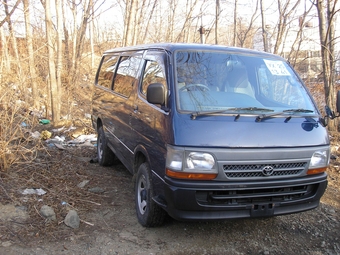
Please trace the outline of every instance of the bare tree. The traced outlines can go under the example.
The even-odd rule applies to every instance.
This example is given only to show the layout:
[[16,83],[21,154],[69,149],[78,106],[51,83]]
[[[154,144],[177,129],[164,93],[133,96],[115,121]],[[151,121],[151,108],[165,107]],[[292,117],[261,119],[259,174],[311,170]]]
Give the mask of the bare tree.
[[279,18],[277,26],[276,39],[275,41],[273,53],[275,54],[279,54],[279,50],[282,45],[284,42],[284,38],[287,32],[287,28],[290,23],[292,16],[297,9],[300,3],[300,0],[298,0],[294,1],[293,6],[291,0],[281,1],[283,0],[277,0],[277,4],[279,13]]
[[[313,7],[312,5],[307,8],[306,3],[307,2],[305,2],[303,14],[299,16],[299,27],[295,40],[292,45],[291,48],[290,52],[288,53],[287,60],[295,67],[299,58],[299,54],[301,45],[302,43],[305,39],[303,36],[303,32],[306,28],[308,25],[309,20],[307,18]],[[309,58],[309,56],[306,57]]]
[[258,17],[258,10],[259,0],[256,1],[255,9],[250,19],[249,23],[246,26],[242,18],[239,18],[239,22],[237,22],[237,26],[238,30],[236,33],[237,39],[237,46],[251,48],[252,44],[252,39],[257,29],[256,29],[254,24],[256,20]]
[[[141,33],[141,30],[140,32],[142,35],[141,41],[140,43],[146,42],[145,41],[147,37],[148,32],[149,34],[149,29],[151,20],[153,17],[153,15],[156,9],[157,3],[158,5],[158,0],[154,0],[153,2],[152,0],[152,5],[151,10],[148,16],[149,17],[146,17],[147,22],[146,23],[144,29],[144,33]],[[150,5],[150,2],[149,3]]]
[[138,4],[138,0],[127,0],[126,4],[125,15],[124,30],[123,45],[125,46],[129,45],[133,45],[136,39],[134,35],[135,33],[135,18],[137,11]]
[[[200,2],[197,0],[192,1],[187,1],[186,4],[186,13],[183,25],[182,26],[180,31],[179,31],[177,36],[175,40],[177,42],[188,42],[189,39],[188,36],[185,40],[185,34],[189,34],[188,31],[189,32],[192,20],[195,18],[193,13],[195,8],[195,6]],[[186,31],[188,32],[186,33],[185,33]],[[173,32],[175,32],[174,30]],[[181,39],[182,38],[184,39]]]
[[[8,49],[8,44],[4,34],[3,28],[1,25],[0,29],[1,45],[2,45],[1,50],[1,56],[0,75],[2,79],[3,73],[10,73],[10,59]],[[0,81],[2,84],[2,80],[1,78]]]
[[[18,75],[20,82],[20,87],[21,85],[23,89],[24,88],[23,83],[23,79],[21,63],[17,43],[15,32],[13,28],[12,22],[10,17],[11,17],[12,14],[17,7],[17,5],[13,7],[11,11],[9,11],[9,7],[8,2],[7,0],[3,0],[7,24],[8,24],[8,28],[10,36],[10,40],[16,61],[15,61],[17,68]],[[21,2],[18,0],[17,3],[18,4]],[[25,96],[27,95],[25,94],[24,94]]]
[[266,24],[264,10],[263,0],[260,0],[260,7],[261,19],[262,27],[261,25],[262,30],[262,34],[264,50],[266,52],[270,52],[268,38],[268,33],[266,28]]
[[[57,23],[57,52],[56,67],[57,85],[58,95],[60,99],[62,96],[62,79],[63,59],[63,42],[62,44],[63,36],[63,15],[62,8],[63,0],[55,0],[56,9]],[[59,106],[60,107],[60,103]]]
[[[3,27],[3,26],[6,22],[9,23],[9,28],[11,28],[11,21],[10,19],[12,15],[17,8],[21,1],[22,0],[17,0],[17,1],[11,10],[12,11],[9,11],[7,1],[2,1],[4,2],[5,12],[5,17],[4,19],[0,21],[0,25],[1,31],[0,30],[1,35],[2,49],[2,60],[1,69],[4,68],[2,67],[6,68],[3,70],[7,73],[11,73],[10,72],[11,67],[10,54],[8,50],[8,42],[4,34]],[[1,71],[1,75],[2,73],[2,69]]]
[[36,80],[37,76],[36,73],[34,57],[33,41],[33,37],[30,18],[30,15],[29,0],[23,0],[24,10],[25,25],[26,37],[27,48],[28,58],[30,78],[32,87],[32,92],[33,108],[38,109],[38,111],[40,107],[39,103],[39,99],[38,86]]
[[233,36],[232,46],[236,46],[236,39],[237,35],[236,37],[237,29],[237,12],[238,12],[237,8],[238,4],[238,0],[233,0],[235,1],[234,4],[234,22],[233,27],[234,31]]
[[[326,104],[328,105],[333,109],[335,109],[335,104],[336,92],[334,82],[335,84],[335,75],[334,46],[335,42],[334,31],[334,22],[335,14],[340,10],[336,8],[337,0],[315,0],[314,4],[316,5],[318,14],[319,22],[319,30],[320,36],[321,50],[323,73],[323,77],[325,97]],[[334,131],[338,131],[338,121],[339,120],[335,119],[329,123],[329,130]]]
[[58,88],[56,76],[55,56],[54,47],[54,38],[55,38],[53,25],[51,13],[51,5],[50,0],[44,0],[45,16],[46,35],[47,39],[48,57],[48,66],[49,71],[48,82],[50,90],[51,104],[52,117],[52,121],[56,124],[60,121],[60,97],[58,92]]
[[[0,27],[2,27],[4,23],[9,22],[9,20],[12,15],[17,8],[18,6],[21,2],[21,0],[17,0],[15,4],[11,10],[12,11],[7,12],[9,11],[7,10],[5,18],[1,21],[0,22]],[[5,6],[5,8],[8,8],[8,5],[7,0],[4,0],[3,2]]]

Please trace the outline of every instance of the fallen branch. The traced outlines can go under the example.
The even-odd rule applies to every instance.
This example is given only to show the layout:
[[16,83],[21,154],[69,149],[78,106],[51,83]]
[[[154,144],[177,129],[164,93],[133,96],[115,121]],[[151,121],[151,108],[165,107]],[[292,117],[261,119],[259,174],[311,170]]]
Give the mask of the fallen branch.
[[91,226],[94,226],[94,224],[80,219],[80,221]]
[[100,206],[101,204],[91,201],[87,200],[79,199],[76,200],[90,203]]

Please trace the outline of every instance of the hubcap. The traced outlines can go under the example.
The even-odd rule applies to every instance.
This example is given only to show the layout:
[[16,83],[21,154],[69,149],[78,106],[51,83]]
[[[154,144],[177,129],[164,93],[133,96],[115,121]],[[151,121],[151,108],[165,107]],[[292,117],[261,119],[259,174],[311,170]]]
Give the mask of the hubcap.
[[139,210],[142,215],[145,213],[147,204],[147,194],[146,185],[146,181],[144,176],[141,176],[138,183],[138,188],[137,192],[138,196],[137,198],[138,206]]
[[97,147],[98,158],[101,159],[103,154],[102,145],[102,140],[100,136],[99,137]]

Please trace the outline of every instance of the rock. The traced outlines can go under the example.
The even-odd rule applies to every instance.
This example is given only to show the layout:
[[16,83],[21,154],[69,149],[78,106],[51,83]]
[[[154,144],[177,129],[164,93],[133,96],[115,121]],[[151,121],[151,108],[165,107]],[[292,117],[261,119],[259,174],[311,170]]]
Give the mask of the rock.
[[9,247],[13,244],[12,243],[11,241],[4,241],[6,242],[2,242],[1,245],[3,247]]
[[66,216],[64,220],[65,225],[66,225],[74,229],[77,228],[79,228],[80,220],[80,219],[76,211],[74,210],[70,210]]
[[99,187],[93,187],[95,188],[91,188],[87,191],[94,193],[104,193],[105,191],[105,190]]
[[335,214],[336,213],[334,209],[330,209],[329,212],[331,214]]
[[84,188],[87,183],[88,185],[89,181],[90,180],[85,180],[83,181],[77,185],[77,187],[82,188]]
[[45,205],[43,205],[40,210],[40,214],[48,220],[52,221],[56,221],[56,215],[53,208],[49,206]]

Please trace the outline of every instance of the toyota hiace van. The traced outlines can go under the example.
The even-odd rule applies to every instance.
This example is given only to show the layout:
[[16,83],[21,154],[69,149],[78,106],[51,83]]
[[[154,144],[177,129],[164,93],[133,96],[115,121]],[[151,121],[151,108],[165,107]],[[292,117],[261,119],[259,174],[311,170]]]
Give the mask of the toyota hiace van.
[[329,163],[330,151],[329,139],[324,120],[305,85],[287,61],[278,56],[257,51],[223,46],[195,44],[169,44],[145,45],[108,50],[104,53],[96,75],[92,103],[93,110],[92,115],[93,126],[98,131],[98,159],[100,166],[112,165],[118,158],[131,173],[135,182],[135,202],[137,217],[142,226],[154,226],[162,224],[166,213],[177,220],[211,220],[235,218],[264,217],[301,212],[317,207],[327,185],[326,169]]

